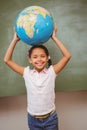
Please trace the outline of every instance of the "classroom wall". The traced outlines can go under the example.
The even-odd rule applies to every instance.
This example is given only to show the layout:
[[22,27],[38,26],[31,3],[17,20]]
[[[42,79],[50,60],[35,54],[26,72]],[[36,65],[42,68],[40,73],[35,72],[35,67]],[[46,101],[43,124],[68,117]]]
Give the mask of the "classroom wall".
[[[6,0],[1,0],[0,3],[0,96],[10,96],[24,94],[26,93],[25,85],[22,77],[18,75],[7,67],[3,61],[4,56],[5,52],[9,45],[13,37],[13,33],[14,23],[17,15],[19,11],[23,10],[26,7],[33,5],[38,5],[43,7],[49,10],[51,13],[57,26],[58,26],[58,31],[57,35],[58,37],[64,44],[69,50],[71,53],[72,57],[69,63],[61,73],[57,76],[56,83],[56,91],[72,91],[83,90],[87,90],[87,40],[86,36],[87,30],[87,19],[86,15],[87,9],[87,1],[85,0],[42,0],[44,1],[39,0],[35,1],[36,0],[23,0],[19,1],[15,0],[11,0],[5,1]],[[22,65],[26,66],[29,64],[27,60],[27,50],[31,47],[27,45],[20,41],[17,45],[14,52],[13,59],[18,63]],[[61,57],[62,56],[60,52],[56,46],[51,39],[45,44],[48,48],[54,65]]]

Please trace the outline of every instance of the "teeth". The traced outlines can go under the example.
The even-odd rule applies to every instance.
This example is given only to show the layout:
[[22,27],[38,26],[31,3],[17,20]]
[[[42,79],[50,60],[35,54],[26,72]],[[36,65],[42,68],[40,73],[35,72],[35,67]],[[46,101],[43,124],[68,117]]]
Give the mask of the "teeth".
[[43,64],[39,64],[37,65],[41,65]]
[[42,65],[42,63],[37,63],[37,65]]

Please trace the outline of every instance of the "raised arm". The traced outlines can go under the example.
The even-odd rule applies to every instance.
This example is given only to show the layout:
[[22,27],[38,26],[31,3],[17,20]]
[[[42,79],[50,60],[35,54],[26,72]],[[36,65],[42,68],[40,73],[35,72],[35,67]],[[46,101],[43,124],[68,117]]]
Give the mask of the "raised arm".
[[54,70],[57,75],[62,69],[63,69],[70,59],[71,58],[71,54],[69,52],[60,40],[56,37],[57,28],[55,25],[52,37],[53,40],[56,44],[62,53],[63,55],[62,59],[59,59],[61,60],[57,62],[54,66]]
[[10,68],[16,72],[21,75],[23,75],[24,69],[25,68],[15,63],[12,59],[12,55],[15,47],[18,41],[20,40],[15,32],[14,31],[14,36],[11,42],[9,47],[6,52],[4,59],[4,61]]

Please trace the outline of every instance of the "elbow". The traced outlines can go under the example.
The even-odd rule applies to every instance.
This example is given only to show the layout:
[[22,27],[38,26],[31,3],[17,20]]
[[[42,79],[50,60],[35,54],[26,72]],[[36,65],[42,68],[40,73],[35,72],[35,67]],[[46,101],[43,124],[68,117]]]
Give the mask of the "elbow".
[[8,61],[4,58],[4,62],[7,64]]
[[5,64],[6,63],[8,66],[12,60],[11,61],[11,57],[10,59],[7,55],[5,55],[3,60]]
[[71,58],[71,54],[68,54],[67,57],[68,62]]
[[8,60],[5,56],[4,58],[4,63],[8,64],[9,61]]

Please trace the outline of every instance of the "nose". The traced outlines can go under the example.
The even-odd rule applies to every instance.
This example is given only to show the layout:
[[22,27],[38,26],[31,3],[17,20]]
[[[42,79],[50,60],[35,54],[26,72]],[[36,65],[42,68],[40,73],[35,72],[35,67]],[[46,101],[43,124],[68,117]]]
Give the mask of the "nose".
[[41,57],[39,55],[38,60],[39,61],[41,61]]

